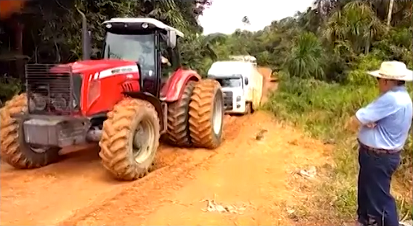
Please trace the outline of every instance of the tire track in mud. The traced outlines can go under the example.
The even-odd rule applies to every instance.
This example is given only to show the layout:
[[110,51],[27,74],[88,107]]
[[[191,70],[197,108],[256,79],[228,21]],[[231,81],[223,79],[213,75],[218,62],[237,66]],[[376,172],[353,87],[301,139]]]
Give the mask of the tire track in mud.
[[177,157],[171,165],[165,166],[169,161],[170,155],[160,155],[161,161],[158,162],[158,167],[164,167],[155,171],[139,181],[133,182],[128,187],[123,187],[121,191],[105,200],[90,206],[90,207],[81,209],[67,219],[57,224],[60,225],[91,225],[102,218],[107,219],[118,219],[116,213],[112,214],[112,210],[116,208],[117,213],[121,212],[126,215],[133,215],[137,222],[142,221],[147,216],[155,211],[164,204],[172,201],[167,197],[171,197],[173,193],[182,188],[187,182],[192,180],[194,176],[193,172],[199,169],[208,167],[208,161],[218,155],[223,155],[232,154],[231,152],[237,145],[235,141],[240,128],[244,126],[248,122],[249,117],[226,117],[225,140],[221,146],[213,151],[202,149],[190,149],[172,150],[177,152],[186,151],[190,154]]

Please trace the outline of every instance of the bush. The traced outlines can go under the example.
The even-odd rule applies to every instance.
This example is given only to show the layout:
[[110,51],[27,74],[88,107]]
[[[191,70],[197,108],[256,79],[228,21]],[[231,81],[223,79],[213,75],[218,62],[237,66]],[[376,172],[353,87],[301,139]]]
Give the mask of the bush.
[[325,135],[331,138],[332,132],[337,133],[342,128],[342,124],[349,116],[354,114],[357,109],[371,101],[377,95],[377,91],[373,87],[369,86],[341,85],[337,83],[329,83],[312,79],[308,79],[288,78],[284,77],[281,81],[277,92],[272,94],[266,107],[275,114],[280,117],[302,125],[314,135]]
[[3,104],[4,103],[15,95],[21,91],[22,87],[22,85],[19,79],[13,78],[3,78],[1,79],[0,80],[0,100]]
[[382,61],[381,59],[372,54],[369,55],[360,57],[359,61],[355,69],[349,72],[347,78],[347,83],[348,83],[356,85],[368,85],[372,87],[374,87],[376,83],[376,79],[370,76],[366,76],[366,71],[375,70],[379,68]]

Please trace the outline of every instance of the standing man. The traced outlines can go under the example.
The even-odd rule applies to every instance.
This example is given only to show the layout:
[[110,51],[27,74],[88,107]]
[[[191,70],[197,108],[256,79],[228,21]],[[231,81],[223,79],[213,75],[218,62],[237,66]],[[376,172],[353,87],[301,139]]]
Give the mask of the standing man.
[[358,198],[358,207],[357,211],[358,217],[358,221],[357,225],[398,226],[399,222],[395,200],[390,193],[390,188],[392,175],[399,166],[401,158],[400,153],[408,137],[409,130],[412,122],[412,101],[406,89],[405,84],[407,82],[413,81],[413,72],[407,69],[404,63],[396,61],[382,62],[380,69],[367,73],[377,78],[380,95],[371,103],[365,107],[358,110],[345,127],[350,130],[356,130],[360,128],[358,133],[359,153]]

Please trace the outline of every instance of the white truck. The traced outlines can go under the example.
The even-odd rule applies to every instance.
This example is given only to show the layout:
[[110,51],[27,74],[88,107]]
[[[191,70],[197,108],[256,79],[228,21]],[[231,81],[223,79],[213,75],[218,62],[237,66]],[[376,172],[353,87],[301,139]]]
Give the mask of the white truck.
[[217,61],[212,64],[208,72],[208,78],[217,80],[221,85],[224,95],[224,105],[226,113],[239,113],[246,114],[251,113],[260,106],[263,86],[263,77],[257,70],[256,66],[252,62],[240,61]]

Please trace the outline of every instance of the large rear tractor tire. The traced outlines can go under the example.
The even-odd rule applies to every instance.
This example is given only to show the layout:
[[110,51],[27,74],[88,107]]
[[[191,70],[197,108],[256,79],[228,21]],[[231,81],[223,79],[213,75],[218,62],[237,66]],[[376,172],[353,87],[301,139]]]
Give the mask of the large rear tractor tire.
[[102,160],[103,165],[116,179],[129,181],[138,179],[146,175],[151,170],[159,144],[160,130],[158,115],[153,105],[146,101],[132,98],[126,98],[115,105],[114,109],[107,114],[108,118],[103,125],[101,141],[99,143],[101,150],[99,154]]
[[11,116],[15,114],[27,112],[27,99],[26,94],[21,94],[14,97],[9,101],[5,105],[0,111],[0,116],[1,120],[0,125],[0,139],[1,155],[2,159],[15,168],[26,169],[39,168],[58,161],[59,159],[59,152],[60,148],[46,148],[32,147],[25,142],[22,122]]
[[182,95],[181,99],[171,104],[168,108],[168,114],[167,127],[168,125],[167,134],[167,142],[175,146],[182,147],[187,147],[191,146],[191,141],[188,121],[189,117],[189,106],[194,88],[196,82],[190,81],[185,88],[184,92]]
[[195,147],[213,149],[219,146],[222,140],[223,120],[224,115],[223,94],[220,85],[216,80],[207,79],[206,80],[202,80],[196,83],[191,99],[189,114],[190,132],[191,140]]

